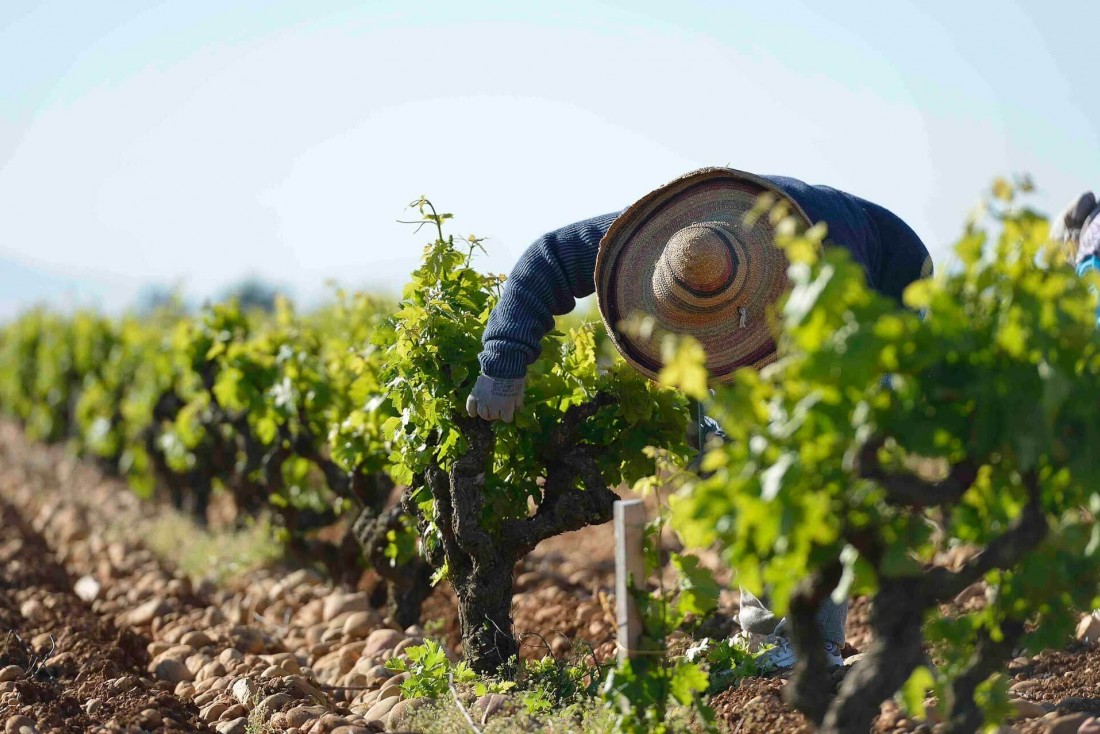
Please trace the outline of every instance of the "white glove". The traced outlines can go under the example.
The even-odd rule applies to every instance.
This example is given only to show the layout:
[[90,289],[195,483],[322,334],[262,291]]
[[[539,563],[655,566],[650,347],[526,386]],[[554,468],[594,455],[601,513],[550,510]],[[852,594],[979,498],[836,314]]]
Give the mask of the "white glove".
[[501,419],[508,423],[512,422],[516,410],[522,406],[525,382],[524,378],[509,379],[493,378],[483,375],[479,375],[471,392],[466,401],[466,408],[469,415],[487,420]]

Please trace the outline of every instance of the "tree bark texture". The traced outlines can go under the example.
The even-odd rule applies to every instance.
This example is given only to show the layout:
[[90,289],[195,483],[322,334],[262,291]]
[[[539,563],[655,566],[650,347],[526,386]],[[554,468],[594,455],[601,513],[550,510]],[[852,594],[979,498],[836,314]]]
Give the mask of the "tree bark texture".
[[491,424],[483,420],[460,417],[456,420],[467,442],[467,452],[446,472],[437,467],[430,468],[423,477],[434,498],[442,542],[442,549],[457,598],[464,654],[473,669],[480,673],[509,674],[512,659],[519,653],[511,618],[514,565],[541,541],[554,535],[611,520],[617,495],[609,489],[597,465],[595,447],[581,443],[579,427],[601,407],[611,403],[609,396],[599,395],[588,403],[570,408],[539,452],[546,467],[541,501],[534,515],[502,521],[498,535],[489,533],[481,524],[486,473],[490,471],[495,441]]

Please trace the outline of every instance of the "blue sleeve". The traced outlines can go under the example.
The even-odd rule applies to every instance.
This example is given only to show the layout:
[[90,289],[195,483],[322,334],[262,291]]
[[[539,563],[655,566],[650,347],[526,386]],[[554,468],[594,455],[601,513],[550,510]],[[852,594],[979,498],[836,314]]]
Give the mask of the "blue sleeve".
[[860,199],[866,214],[873,224],[877,236],[880,253],[875,281],[875,290],[900,301],[905,290],[914,281],[933,276],[933,263],[929,252],[919,236],[899,217],[882,206]]
[[[1100,255],[1092,254],[1082,259],[1077,268],[1077,274],[1082,277],[1088,272],[1100,272]],[[1097,317],[1097,326],[1100,327],[1100,308],[1098,308]]]
[[599,243],[621,211],[595,217],[548,233],[529,246],[517,263],[505,283],[501,298],[491,314],[482,338],[483,348],[479,357],[482,373],[493,378],[522,378],[527,368],[540,355],[542,338],[553,328],[555,316],[571,312],[577,299],[590,295],[595,291],[594,274]]
[[827,242],[847,249],[855,262],[861,265],[866,275],[868,284],[875,291],[900,301],[905,288],[916,280],[931,275],[932,262],[927,249],[917,234],[900,218],[884,207],[846,192],[826,186],[807,184],[797,179],[780,176],[764,176],[799,204],[812,223],[824,222],[828,227]]

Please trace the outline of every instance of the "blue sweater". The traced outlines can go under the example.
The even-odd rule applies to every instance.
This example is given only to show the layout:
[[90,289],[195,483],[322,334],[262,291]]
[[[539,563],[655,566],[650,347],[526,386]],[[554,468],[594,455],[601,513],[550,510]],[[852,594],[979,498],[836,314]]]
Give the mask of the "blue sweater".
[[[541,339],[553,328],[555,316],[571,312],[576,300],[595,292],[594,273],[599,242],[621,211],[591,218],[548,233],[533,243],[522,255],[505,284],[501,299],[492,313],[483,336],[483,350],[479,358],[483,374],[496,378],[523,378],[529,365],[539,356]],[[899,300],[907,284],[932,273],[929,252],[914,231],[893,213],[876,204],[830,187],[810,185],[790,177],[764,176],[800,205],[812,222],[826,222],[829,242],[850,250],[854,260],[862,266],[873,289]]]

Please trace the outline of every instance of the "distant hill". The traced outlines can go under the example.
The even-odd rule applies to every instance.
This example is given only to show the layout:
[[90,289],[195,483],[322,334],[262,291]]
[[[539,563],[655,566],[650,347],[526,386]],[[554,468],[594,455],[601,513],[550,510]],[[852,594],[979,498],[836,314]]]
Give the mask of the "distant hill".
[[96,278],[77,278],[52,272],[47,269],[0,257],[0,320],[6,320],[38,304],[45,304],[60,310],[68,310],[78,306],[108,308],[118,308],[120,292]]

